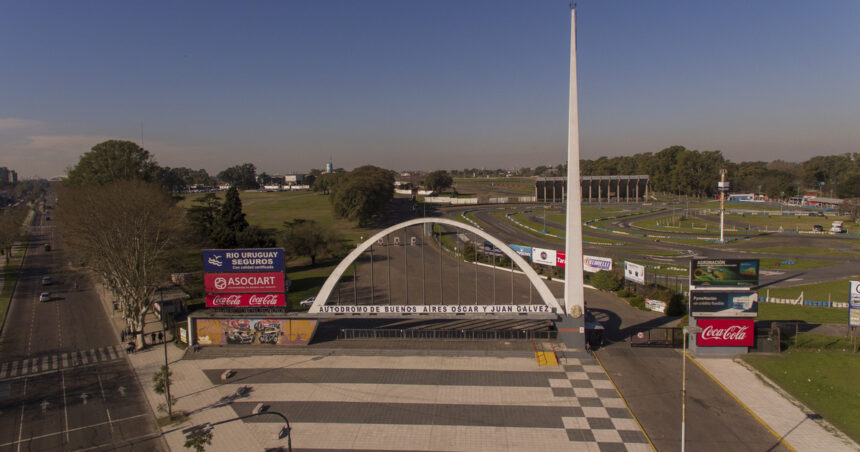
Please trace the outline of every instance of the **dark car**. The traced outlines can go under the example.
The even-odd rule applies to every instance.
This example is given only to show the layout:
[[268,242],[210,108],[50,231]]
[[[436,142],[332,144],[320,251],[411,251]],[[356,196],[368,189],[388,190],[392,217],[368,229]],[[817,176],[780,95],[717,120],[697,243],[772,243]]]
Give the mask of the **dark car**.
[[814,225],[813,227],[813,231],[816,232],[824,232],[823,226],[819,225]]
[[824,214],[821,212],[809,212],[808,216],[820,217],[824,217]]

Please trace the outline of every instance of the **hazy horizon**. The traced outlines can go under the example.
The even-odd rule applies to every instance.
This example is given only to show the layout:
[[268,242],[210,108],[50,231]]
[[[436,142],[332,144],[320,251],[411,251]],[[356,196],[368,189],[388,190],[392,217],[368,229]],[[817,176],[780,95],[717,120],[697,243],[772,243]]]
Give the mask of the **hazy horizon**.
[[[187,3],[44,2],[6,3],[0,21],[0,45],[5,59],[0,71],[0,165],[16,170],[20,178],[60,176],[95,144],[111,138],[142,142],[163,166],[203,168],[212,173],[248,161],[267,173],[305,172],[332,160],[337,168],[372,164],[392,169],[515,168],[562,163],[566,156],[569,40],[569,2],[457,1],[410,3],[392,1],[332,1],[237,4],[227,2]],[[860,3],[844,0],[823,3],[791,1],[697,3],[669,1],[630,2],[580,1],[577,10],[581,154],[584,159],[654,152],[675,144],[698,150],[720,150],[730,161],[804,161],[814,156],[860,152],[860,58]]]

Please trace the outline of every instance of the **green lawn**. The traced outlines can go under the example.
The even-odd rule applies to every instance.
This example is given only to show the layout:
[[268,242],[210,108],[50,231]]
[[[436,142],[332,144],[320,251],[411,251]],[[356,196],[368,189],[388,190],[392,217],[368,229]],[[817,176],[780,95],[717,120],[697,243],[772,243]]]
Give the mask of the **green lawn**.
[[791,298],[796,299],[802,291],[805,299],[820,301],[833,301],[846,302],[848,298],[849,286],[849,279],[843,279],[832,281],[814,284],[801,285],[789,287],[771,288],[763,288],[758,290],[760,296],[766,296],[768,289],[771,297],[782,298]]
[[753,227],[763,226],[767,226],[769,231],[774,231],[781,227],[786,231],[812,231],[813,225],[820,225],[827,231],[834,220],[843,220],[846,231],[855,233],[860,232],[860,227],[848,217],[825,214],[827,217],[811,217],[807,215],[783,215],[775,214],[770,216],[762,215],[727,215],[728,219],[747,223]]
[[[793,258],[789,252],[785,258],[760,258],[760,267],[763,269],[776,269],[791,270],[808,269],[829,266],[839,262],[799,259]],[[788,261],[796,262],[793,264],[783,264],[781,263]]]
[[859,253],[853,252],[847,248],[839,249],[796,246],[781,246],[779,247],[773,247],[757,248],[751,251],[762,253],[780,254],[790,256],[818,256],[841,257],[857,257]]
[[[371,230],[354,227],[354,223],[341,219],[336,219],[328,196],[313,192],[267,192],[243,191],[239,193],[243,204],[243,210],[249,223],[277,230],[283,229],[283,223],[300,218],[330,225],[350,242],[357,242],[361,236],[368,237]],[[190,207],[195,200],[204,194],[194,194],[187,197],[179,204],[186,208]],[[218,192],[219,198],[223,199],[225,192]]]
[[17,279],[18,273],[23,257],[23,248],[15,247],[8,262],[5,261],[6,256],[0,256],[4,264],[3,266],[4,280],[2,291],[0,291],[0,325],[3,322],[9,305],[11,301],[12,291]]
[[846,324],[848,321],[848,310],[843,308],[833,308],[778,304],[772,303],[758,303],[759,310],[757,320],[762,321],[800,321],[808,323],[829,323]]
[[811,335],[804,335],[804,342],[797,348],[793,347],[779,355],[750,354],[742,358],[782,388],[856,441],[860,441],[860,391],[857,384],[857,377],[860,373],[860,354],[842,353],[841,348],[848,348],[845,343],[846,339],[827,337],[816,338]]

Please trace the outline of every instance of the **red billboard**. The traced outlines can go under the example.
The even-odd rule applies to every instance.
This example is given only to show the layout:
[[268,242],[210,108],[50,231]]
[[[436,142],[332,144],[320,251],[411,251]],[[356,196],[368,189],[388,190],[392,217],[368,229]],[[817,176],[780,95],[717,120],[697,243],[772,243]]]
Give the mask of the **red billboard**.
[[268,294],[208,294],[206,297],[206,307],[282,307],[286,306],[286,296],[282,293],[272,293]]
[[557,251],[556,254],[556,266],[564,268],[565,267],[566,257],[566,252],[564,251]]
[[697,324],[703,330],[698,334],[697,343],[698,346],[732,346],[739,347],[744,346],[749,347],[754,346],[754,319],[748,319],[737,318],[729,319],[713,319],[697,318]]
[[262,273],[208,273],[204,274],[204,285],[206,293],[285,293],[284,278],[283,272],[264,272]]

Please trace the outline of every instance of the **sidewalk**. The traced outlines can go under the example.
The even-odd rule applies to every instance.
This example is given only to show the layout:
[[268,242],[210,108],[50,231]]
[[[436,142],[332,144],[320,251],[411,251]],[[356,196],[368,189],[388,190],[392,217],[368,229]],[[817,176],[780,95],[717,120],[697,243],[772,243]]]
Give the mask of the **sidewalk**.
[[837,429],[822,419],[815,420],[808,415],[813,412],[794,399],[766,377],[750,368],[739,361],[731,358],[696,358],[692,360],[705,370],[750,411],[756,416],[788,445],[798,451],[859,451],[860,446]]

